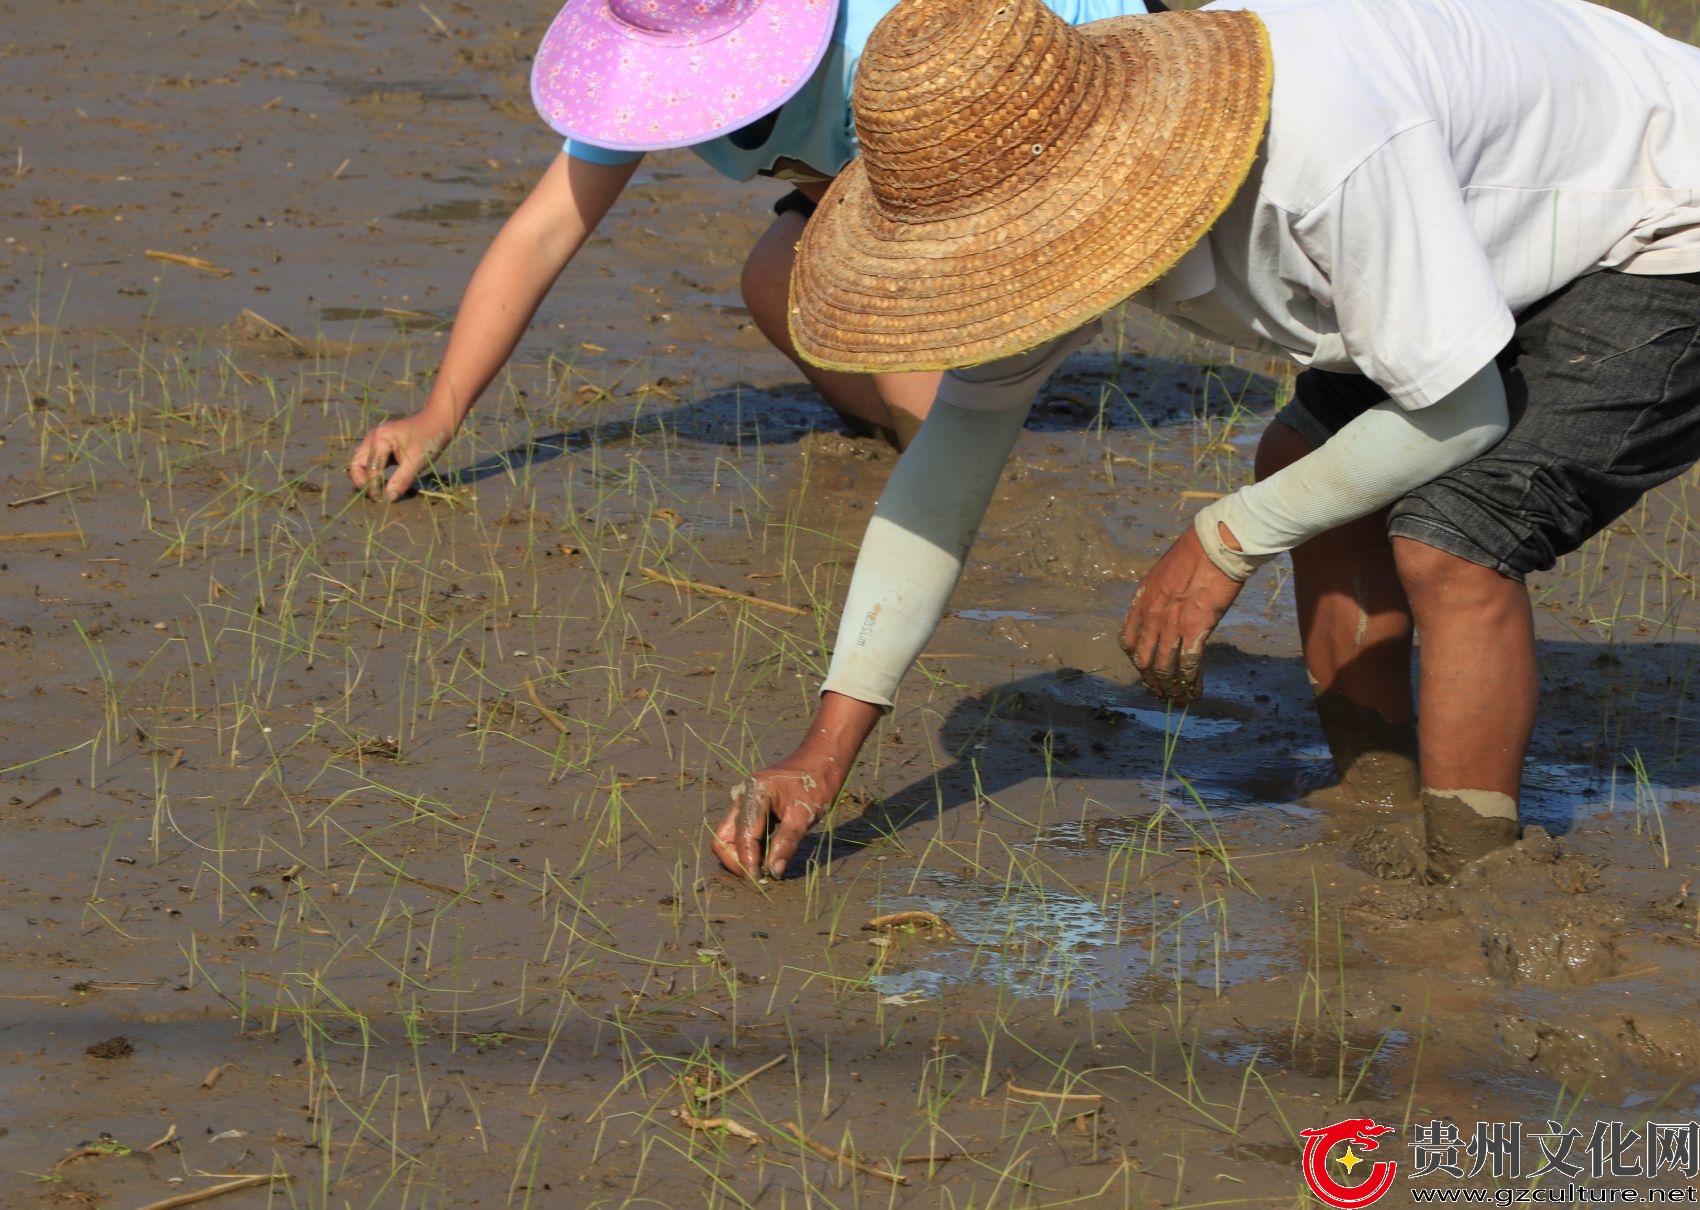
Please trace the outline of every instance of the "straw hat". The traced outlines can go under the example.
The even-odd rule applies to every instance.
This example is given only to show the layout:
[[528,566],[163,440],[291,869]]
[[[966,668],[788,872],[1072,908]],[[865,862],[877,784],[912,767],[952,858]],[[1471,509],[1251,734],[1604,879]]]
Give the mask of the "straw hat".
[[540,115],[559,133],[605,148],[639,151],[686,146],[727,134],[778,108],[805,84],[828,50],[838,11],[837,0],[568,0],[547,31],[534,61],[531,80],[533,99]]
[[792,280],[790,326],[797,347],[809,361],[836,370],[922,370],[980,363],[1036,346],[1101,314],[1163,274],[1200,239],[1228,204],[1251,167],[1267,120],[1273,66],[1264,27],[1250,11],[1180,12],[1108,19],[1071,28],[1037,0],[903,0],[878,24],[867,42],[852,91],[863,155],[840,175],[804,231]]

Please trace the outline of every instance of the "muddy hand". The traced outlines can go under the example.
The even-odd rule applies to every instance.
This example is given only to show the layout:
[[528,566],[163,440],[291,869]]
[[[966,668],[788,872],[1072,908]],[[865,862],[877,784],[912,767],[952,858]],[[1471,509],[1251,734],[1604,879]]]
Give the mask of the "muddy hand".
[[351,457],[348,472],[356,491],[374,500],[381,499],[393,502],[405,495],[422,472],[446,445],[453,434],[453,428],[422,412],[414,416],[378,425],[367,434]]
[[1203,690],[1203,654],[1205,642],[1237,596],[1242,585],[1219,570],[1209,559],[1190,525],[1143,579],[1133,597],[1124,622],[1122,646],[1146,687],[1159,699],[1184,708],[1199,699]]
[[752,878],[782,876],[787,864],[812,826],[825,815],[831,804],[831,794],[811,772],[775,767],[756,774],[732,790],[732,807],[716,829],[711,848],[726,870]]

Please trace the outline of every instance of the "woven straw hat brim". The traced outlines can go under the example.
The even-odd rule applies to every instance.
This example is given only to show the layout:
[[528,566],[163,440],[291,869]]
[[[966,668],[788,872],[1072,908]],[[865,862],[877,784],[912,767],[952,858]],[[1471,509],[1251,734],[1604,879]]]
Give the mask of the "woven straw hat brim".
[[[1040,169],[1018,188],[1007,188],[1007,145],[1000,170],[986,144],[925,143],[929,122],[916,121],[917,139],[882,157],[896,130],[863,129],[864,156],[842,172],[804,231],[792,280],[790,324],[795,345],[808,360],[827,369],[854,371],[934,370],[985,362],[1036,346],[1105,312],[1167,272],[1202,237],[1232,199],[1252,166],[1267,121],[1272,69],[1266,33],[1254,13],[1230,12],[1164,14],[1097,21],[1068,31],[1100,58],[1090,71],[1090,95],[1053,121],[1054,143],[1028,148]],[[904,206],[902,189],[958,189],[959,196],[944,207]],[[875,122],[902,123],[905,113],[893,107],[871,115]],[[975,176],[1002,170],[1006,180],[990,179],[979,204]],[[887,172],[883,202],[869,173]]]

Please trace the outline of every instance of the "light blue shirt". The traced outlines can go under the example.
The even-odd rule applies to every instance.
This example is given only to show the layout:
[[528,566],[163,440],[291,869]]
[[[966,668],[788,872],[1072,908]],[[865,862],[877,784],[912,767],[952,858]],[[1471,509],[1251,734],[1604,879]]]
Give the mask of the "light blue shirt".
[[[850,109],[851,84],[869,33],[898,0],[840,0],[839,13],[829,50],[807,83],[782,107],[773,131],[762,145],[749,151],[737,147],[724,135],[689,147],[720,174],[740,181],[763,175],[802,180],[825,180],[834,176],[860,152]],[[1047,0],[1048,6],[1070,24],[1146,12],[1145,0]],[[611,150],[569,138],[562,149],[577,159],[603,165],[627,164],[642,159],[643,152]]]

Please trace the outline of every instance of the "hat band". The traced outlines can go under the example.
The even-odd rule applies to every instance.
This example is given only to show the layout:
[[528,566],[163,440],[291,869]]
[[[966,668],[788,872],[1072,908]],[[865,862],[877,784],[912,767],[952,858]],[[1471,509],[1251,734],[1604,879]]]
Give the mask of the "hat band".
[[716,41],[744,25],[762,7],[760,0],[665,0],[607,0],[606,11],[612,22],[639,41],[668,46],[685,46]]

